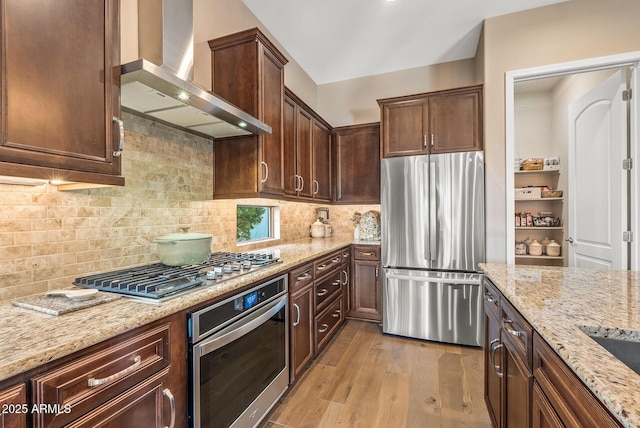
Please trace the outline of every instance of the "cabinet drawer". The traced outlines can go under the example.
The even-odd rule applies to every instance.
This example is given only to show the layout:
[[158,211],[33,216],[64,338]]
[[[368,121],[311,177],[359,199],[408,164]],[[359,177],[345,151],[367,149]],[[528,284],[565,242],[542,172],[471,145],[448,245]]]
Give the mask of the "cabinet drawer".
[[370,260],[375,261],[380,260],[380,246],[366,245],[365,246],[359,245],[354,246],[354,260]]
[[118,395],[152,375],[169,366],[170,362],[169,339],[169,324],[165,324],[151,330],[146,331],[117,344],[77,359],[70,363],[45,373],[32,379],[32,398],[34,404],[55,405],[69,411],[58,413],[34,413],[34,426],[62,426]]
[[502,297],[501,302],[502,315],[500,318],[503,331],[502,336],[503,343],[508,340],[509,344],[504,344],[513,350],[515,358],[519,358],[523,366],[527,368],[530,375],[532,372],[532,337],[533,331],[531,326],[513,306],[506,299]]
[[343,256],[341,251],[337,251],[327,256],[320,258],[314,262],[314,274],[316,279],[338,269],[339,266],[341,266]]
[[316,353],[325,346],[331,338],[344,319],[344,315],[342,309],[342,298],[337,298],[323,311],[315,318],[315,333]]
[[534,366],[534,376],[535,380],[564,425],[568,427],[619,427],[620,425],[564,362],[536,332],[533,340]]
[[351,249],[352,248],[348,247],[342,250],[341,249],[342,258],[342,262],[343,264],[347,264],[350,262],[351,258]]
[[343,274],[342,270],[338,270],[325,277],[321,281],[317,281],[315,285],[315,304],[318,312],[342,290],[342,282]]
[[485,311],[492,313],[496,318],[500,319],[500,298],[501,294],[490,281],[485,277],[483,281],[483,296]]
[[289,292],[292,293],[303,288],[314,280],[314,266],[312,262],[307,264],[290,271],[289,276]]

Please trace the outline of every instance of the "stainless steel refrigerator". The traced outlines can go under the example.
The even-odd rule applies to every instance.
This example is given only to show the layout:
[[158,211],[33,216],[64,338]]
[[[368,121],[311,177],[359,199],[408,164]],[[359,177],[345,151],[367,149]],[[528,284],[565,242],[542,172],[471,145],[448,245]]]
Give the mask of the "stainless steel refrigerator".
[[435,341],[481,346],[483,339],[482,278],[477,265],[485,259],[484,152],[470,152],[402,157],[383,159],[381,165],[381,234],[383,277],[383,332],[398,335]]

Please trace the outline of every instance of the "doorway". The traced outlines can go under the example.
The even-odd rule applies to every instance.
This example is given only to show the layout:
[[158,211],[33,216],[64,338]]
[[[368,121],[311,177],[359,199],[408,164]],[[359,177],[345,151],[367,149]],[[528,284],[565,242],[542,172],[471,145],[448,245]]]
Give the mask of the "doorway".
[[[557,209],[566,221],[566,226],[559,237],[563,244],[563,254],[562,265],[582,267],[606,267],[620,269],[638,269],[638,242],[622,243],[622,232],[638,230],[637,225],[638,203],[637,198],[632,198],[627,208],[616,209],[609,201],[597,203],[600,209],[605,204],[607,220],[600,220],[608,229],[605,241],[614,239],[620,242],[619,247],[625,247],[620,263],[607,266],[599,261],[588,263],[589,257],[576,257],[574,248],[577,238],[571,234],[579,233],[572,228],[572,224],[582,226],[584,231],[591,232],[595,228],[587,229],[583,228],[593,217],[577,207],[574,198],[576,194],[576,177],[584,172],[576,169],[576,165],[570,165],[576,154],[569,155],[569,114],[566,105],[558,111],[566,117],[564,130],[560,130],[565,145],[564,149],[553,146],[549,149],[549,139],[539,133],[529,132],[536,138],[542,138],[548,142],[545,155],[560,156],[562,167],[557,189],[568,189],[567,196]],[[543,82],[555,84],[561,80],[567,81],[592,80],[601,82],[621,69],[626,84],[637,87],[638,73],[624,71],[634,69],[640,59],[640,52],[508,72],[505,79],[506,107],[506,189],[513,189],[515,168],[513,160],[518,152],[518,141],[522,142],[522,133],[518,136],[516,130],[516,93],[525,86],[538,86]],[[634,142],[626,153],[626,158],[636,158],[638,141],[637,125],[640,121],[638,113],[638,97],[634,96],[624,109],[624,118],[629,121],[625,131],[629,134],[629,140]],[[515,264],[515,254],[513,250],[516,241],[514,192],[506,192],[507,220],[507,263]],[[638,175],[633,169],[625,173],[623,182],[607,183],[608,190],[599,192],[608,198],[616,193],[623,195],[626,203],[627,194],[634,195],[638,194]],[[611,167],[601,168],[599,172],[611,169],[622,171],[622,161],[625,156],[612,155]],[[582,242],[596,241],[604,235],[582,235]],[[613,222],[622,224],[620,231],[610,231]],[[592,117],[589,121],[582,121],[588,126],[596,126]],[[592,160],[601,160],[602,151],[599,155],[594,154]],[[608,111],[601,105],[588,114],[599,110]],[[580,189],[584,195],[589,195],[584,186]],[[602,148],[602,144],[593,144],[591,148]],[[596,85],[592,84],[587,89],[583,89],[581,95]],[[617,216],[620,212],[624,212],[624,218]],[[564,240],[574,240],[573,244]],[[587,116],[579,116],[583,120]],[[574,87],[580,87],[574,82]],[[535,259],[534,264],[540,264]]]

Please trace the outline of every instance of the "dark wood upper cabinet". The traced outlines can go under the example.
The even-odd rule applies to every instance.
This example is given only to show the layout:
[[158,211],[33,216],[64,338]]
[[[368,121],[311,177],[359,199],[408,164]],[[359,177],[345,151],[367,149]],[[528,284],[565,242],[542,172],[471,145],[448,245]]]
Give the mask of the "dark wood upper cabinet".
[[1,35],[0,102],[0,162],[3,175],[114,185],[124,185],[124,179],[121,175],[120,148],[121,141],[120,102],[120,53],[119,2],[115,0],[57,1],[35,0],[31,1],[7,0],[0,4]]
[[341,204],[380,204],[380,123],[371,123],[369,124],[357,125],[334,128],[335,142],[333,148],[333,159],[335,188],[333,202]]
[[214,198],[251,197],[257,196],[278,197],[284,195],[283,166],[283,120],[284,98],[284,66],[288,61],[259,29],[255,28],[208,41],[212,52],[212,91],[223,98],[272,127],[272,133],[259,136],[219,139],[214,140]]
[[388,157],[483,150],[482,85],[442,91],[378,100],[381,110],[382,157]]
[[331,169],[332,161],[331,152],[332,128],[319,116],[294,94],[289,90],[285,88],[284,117],[284,145],[283,149],[284,193],[288,198],[323,201],[330,202],[332,191],[332,174]]

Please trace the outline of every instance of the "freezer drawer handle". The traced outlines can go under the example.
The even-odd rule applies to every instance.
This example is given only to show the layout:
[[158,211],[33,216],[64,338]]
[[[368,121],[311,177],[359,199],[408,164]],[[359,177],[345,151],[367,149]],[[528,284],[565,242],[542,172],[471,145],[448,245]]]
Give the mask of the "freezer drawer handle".
[[461,281],[457,280],[453,280],[445,278],[429,277],[426,276],[424,277],[405,275],[391,273],[386,274],[386,279],[395,279],[415,281],[430,282],[444,283],[453,284],[458,284],[481,285],[481,279],[466,279]]
[[[525,332],[520,330],[516,330],[509,327],[512,327],[513,321],[510,319],[503,318],[502,321],[502,325],[507,332],[512,335],[517,337],[521,337],[525,335]],[[509,326],[506,325],[508,324]]]
[[504,346],[501,342],[500,344],[498,337],[490,342],[490,362],[493,367],[494,371],[499,378],[503,378],[503,373],[500,371],[498,371],[502,368],[500,366],[495,364],[495,354],[498,349],[503,347]]

